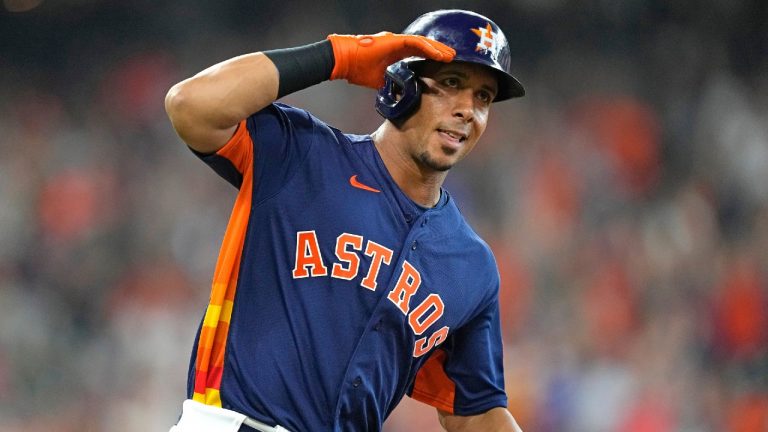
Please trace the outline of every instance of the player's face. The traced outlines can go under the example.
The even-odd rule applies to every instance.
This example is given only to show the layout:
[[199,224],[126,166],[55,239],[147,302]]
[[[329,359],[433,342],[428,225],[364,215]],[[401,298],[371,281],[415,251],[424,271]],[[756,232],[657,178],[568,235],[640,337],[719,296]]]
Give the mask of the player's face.
[[462,159],[473,149],[486,127],[491,103],[497,92],[497,79],[490,70],[480,65],[468,63],[450,63],[427,62],[419,75],[424,85],[419,109],[401,125],[400,129],[406,134],[410,155],[420,167],[438,171],[446,171]]

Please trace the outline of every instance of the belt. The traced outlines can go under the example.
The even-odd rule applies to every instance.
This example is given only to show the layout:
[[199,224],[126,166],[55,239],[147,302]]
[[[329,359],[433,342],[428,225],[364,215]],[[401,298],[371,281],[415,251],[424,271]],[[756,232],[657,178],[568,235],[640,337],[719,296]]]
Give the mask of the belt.
[[287,432],[287,430],[279,426],[274,427],[257,421],[249,417],[246,417],[238,431],[239,432]]
[[280,426],[272,426],[262,423],[243,414],[227,409],[208,405],[189,399],[183,402],[182,414],[177,424],[173,426],[169,432],[198,432],[202,431],[209,432],[213,431],[226,432],[288,432],[288,430]]

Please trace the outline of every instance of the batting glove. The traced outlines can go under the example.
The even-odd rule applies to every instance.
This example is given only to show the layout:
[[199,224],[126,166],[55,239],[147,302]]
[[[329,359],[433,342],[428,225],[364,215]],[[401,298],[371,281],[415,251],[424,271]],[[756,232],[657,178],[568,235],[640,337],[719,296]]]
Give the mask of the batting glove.
[[440,42],[418,35],[412,35],[394,34],[390,32],[382,32],[372,35],[345,35],[331,34],[327,38],[331,42],[335,60],[335,65],[331,74],[330,80],[344,79],[353,84],[378,89],[383,86],[385,71],[389,65],[404,58],[415,56],[442,62],[449,62],[455,57],[455,50]]

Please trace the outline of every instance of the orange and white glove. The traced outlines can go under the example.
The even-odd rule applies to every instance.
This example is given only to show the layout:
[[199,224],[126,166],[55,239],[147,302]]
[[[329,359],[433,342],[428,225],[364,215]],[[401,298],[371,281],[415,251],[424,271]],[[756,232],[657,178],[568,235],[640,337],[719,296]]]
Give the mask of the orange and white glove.
[[393,63],[405,58],[415,56],[442,62],[449,62],[455,57],[455,50],[440,42],[418,35],[410,35],[396,34],[389,32],[381,32],[373,35],[345,35],[331,34],[327,38],[331,43],[333,50],[335,63],[330,80],[345,79],[350,83],[376,89],[383,87],[386,68]]

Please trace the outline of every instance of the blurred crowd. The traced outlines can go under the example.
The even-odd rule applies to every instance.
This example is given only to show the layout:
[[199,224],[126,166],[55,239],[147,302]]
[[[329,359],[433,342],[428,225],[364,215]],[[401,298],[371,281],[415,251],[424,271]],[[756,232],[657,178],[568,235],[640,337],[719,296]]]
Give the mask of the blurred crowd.
[[[478,232],[491,244],[500,267],[506,378],[511,410],[526,432],[768,432],[768,2],[743,0],[588,2],[557,0],[475,1],[470,7],[493,18],[504,29],[512,47],[514,70],[529,92],[525,98],[494,105],[486,134],[472,154],[450,173],[446,186]],[[422,12],[443,7],[469,7],[459,1],[341,2],[322,6],[307,0],[285,3],[245,0],[221,2],[69,0],[4,0],[0,15],[0,431],[165,431],[175,421],[185,394],[186,371],[194,335],[205,307],[215,259],[236,191],[195,158],[174,133],[162,109],[165,92],[174,83],[214,63],[242,53],[314,42],[331,33],[398,31]],[[370,133],[381,121],[373,109],[374,92],[333,81],[287,96],[284,101],[302,107],[348,133]],[[440,430],[433,409],[406,399],[384,426],[387,432]]]

